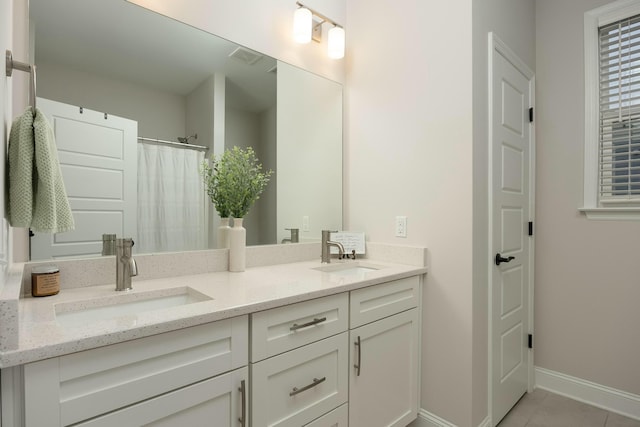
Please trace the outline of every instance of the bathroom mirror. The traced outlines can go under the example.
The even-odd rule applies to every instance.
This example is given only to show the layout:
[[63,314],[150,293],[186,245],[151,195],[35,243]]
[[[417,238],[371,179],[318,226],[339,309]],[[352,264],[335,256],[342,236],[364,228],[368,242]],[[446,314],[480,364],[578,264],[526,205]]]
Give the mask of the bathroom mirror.
[[[89,201],[104,205],[111,201],[102,178],[109,166],[86,148],[101,137],[89,138],[93,131],[78,130],[74,135],[83,153],[70,153],[67,146],[59,144],[60,158],[89,158],[88,164],[73,164],[73,172],[63,165],[63,173],[72,203],[80,197],[74,192],[79,182],[83,184],[79,222],[84,229],[58,235],[35,235],[31,242],[31,259],[45,259],[101,255],[103,232],[155,242],[139,245],[137,253],[215,248],[218,218],[206,195],[202,212],[195,221],[177,220],[191,230],[180,230],[176,224],[151,226],[138,207],[146,204],[156,211],[165,203],[144,194],[143,181],[180,174],[177,159],[197,151],[179,142],[206,147],[205,158],[236,145],[253,147],[264,167],[275,171],[272,181],[245,220],[248,245],[281,243],[291,235],[287,228],[298,228],[300,241],[318,240],[321,228],[341,229],[342,211],[342,86],[337,83],[266,56],[185,24],[121,0],[30,0],[32,50],[38,70],[38,96],[70,108],[69,124],[93,115],[106,113],[104,124],[97,123],[97,128],[113,130],[109,121],[119,117],[135,125],[136,179],[116,182],[112,187],[140,190],[136,198],[143,199],[127,215],[134,219],[122,220],[124,208],[105,213],[89,207]],[[142,147],[166,146],[172,149],[160,171],[151,176],[141,165]],[[179,207],[185,207],[186,203],[163,197]],[[177,142],[174,146],[149,140]],[[193,158],[186,168],[193,172]],[[188,236],[195,231],[197,239]]]

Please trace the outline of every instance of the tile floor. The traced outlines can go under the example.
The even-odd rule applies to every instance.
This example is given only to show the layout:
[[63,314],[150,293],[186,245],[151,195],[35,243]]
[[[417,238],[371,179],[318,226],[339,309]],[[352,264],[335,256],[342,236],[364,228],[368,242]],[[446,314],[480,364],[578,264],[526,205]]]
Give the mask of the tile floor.
[[558,395],[537,388],[531,394],[526,394],[498,425],[498,427],[629,427],[640,427],[640,421],[635,420]]

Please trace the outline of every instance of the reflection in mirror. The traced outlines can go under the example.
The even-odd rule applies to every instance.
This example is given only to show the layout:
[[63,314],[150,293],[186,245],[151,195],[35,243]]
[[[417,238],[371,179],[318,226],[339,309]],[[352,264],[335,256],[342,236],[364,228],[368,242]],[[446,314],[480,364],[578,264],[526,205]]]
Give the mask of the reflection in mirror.
[[342,203],[342,92],[341,85],[158,14],[120,0],[90,0],[79,2],[64,0],[30,0],[31,33],[38,73],[39,104],[54,124],[61,166],[77,225],[76,231],[57,235],[35,235],[31,242],[31,259],[45,259],[101,255],[103,233],[135,237],[137,253],[214,248],[219,220],[205,193],[197,168],[202,159],[232,146],[253,147],[264,167],[275,171],[270,184],[245,219],[248,245],[277,243],[291,235],[285,228],[299,228],[300,241],[318,240],[321,228],[341,229]]

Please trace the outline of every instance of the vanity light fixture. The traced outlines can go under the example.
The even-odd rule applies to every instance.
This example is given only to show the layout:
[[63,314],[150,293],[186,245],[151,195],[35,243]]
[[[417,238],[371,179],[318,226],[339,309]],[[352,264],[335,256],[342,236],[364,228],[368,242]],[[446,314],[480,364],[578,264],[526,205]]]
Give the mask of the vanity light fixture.
[[328,34],[328,56],[333,59],[339,59],[344,57],[345,49],[345,32],[343,27],[327,17],[297,1],[298,8],[294,13],[293,34],[295,42],[302,43],[307,43],[313,40],[320,43],[322,36],[322,26],[325,22],[333,25]]
[[308,8],[300,6],[294,13],[293,35],[295,42],[303,44],[309,43],[312,38],[312,12]]
[[333,59],[340,59],[344,57],[345,49],[345,32],[343,28],[338,26],[335,26],[329,30],[328,35],[328,56]]

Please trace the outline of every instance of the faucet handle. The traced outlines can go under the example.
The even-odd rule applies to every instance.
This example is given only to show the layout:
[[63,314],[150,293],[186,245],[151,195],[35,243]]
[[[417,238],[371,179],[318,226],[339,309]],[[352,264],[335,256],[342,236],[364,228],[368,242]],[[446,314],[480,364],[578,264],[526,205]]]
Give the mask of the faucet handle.
[[118,238],[114,241],[116,241],[116,247],[123,247],[121,248],[129,247],[133,247],[135,243],[133,239],[134,238]]
[[132,256],[129,260],[129,269],[130,275],[131,277],[139,275],[138,274],[137,263],[133,257]]

